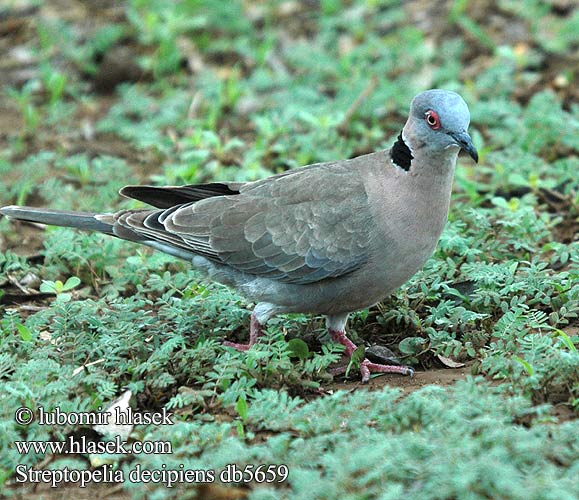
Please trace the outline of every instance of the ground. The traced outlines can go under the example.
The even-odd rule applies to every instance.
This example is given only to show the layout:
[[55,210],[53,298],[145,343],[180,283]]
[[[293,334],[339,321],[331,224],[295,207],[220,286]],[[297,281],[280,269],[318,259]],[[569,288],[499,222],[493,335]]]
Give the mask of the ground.
[[[0,148],[0,203],[101,211],[141,206],[116,195],[121,186],[134,183],[175,184],[256,179],[316,162],[352,157],[390,146],[402,127],[411,97],[425,88],[448,88],[462,94],[471,109],[471,134],[480,154],[479,166],[460,157],[449,220],[434,256],[420,272],[382,304],[354,315],[348,328],[356,343],[390,348],[389,358],[415,366],[415,377],[379,376],[362,386],[355,362],[346,377],[330,375],[331,368],[347,361],[325,336],[323,319],[291,314],[272,321],[263,343],[245,355],[220,346],[223,339],[246,340],[251,305],[233,291],[203,279],[188,264],[112,238],[0,219],[0,425],[7,436],[0,440],[0,484],[6,497],[197,498],[579,498],[576,481],[579,392],[578,315],[579,309],[579,157],[579,10],[571,0],[510,2],[255,1],[210,2],[11,0],[0,8]],[[18,453],[15,441],[62,441],[82,433],[106,440],[84,425],[17,425],[13,415],[18,407],[95,413],[129,390],[131,406],[137,412],[173,411],[173,426],[136,425],[127,441],[170,442],[173,453],[112,455]],[[221,470],[228,465],[287,464],[290,476],[281,483],[243,482],[177,485],[170,489],[151,482],[50,486],[17,483],[17,463],[41,470],[100,470],[106,463],[128,475],[137,465],[148,470]]]

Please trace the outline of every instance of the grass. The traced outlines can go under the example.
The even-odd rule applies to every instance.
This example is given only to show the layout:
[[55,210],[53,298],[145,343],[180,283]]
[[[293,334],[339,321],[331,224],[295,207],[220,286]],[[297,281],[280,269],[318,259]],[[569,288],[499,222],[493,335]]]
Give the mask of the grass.
[[[493,16],[481,14],[470,1],[451,2],[424,25],[410,7],[398,2],[324,1],[318,6],[305,2],[230,2],[131,0],[98,11],[84,4],[79,14],[47,16],[53,4],[44,0],[21,32],[8,38],[33,54],[29,78],[13,81],[0,94],[0,103],[21,126],[1,124],[0,204],[20,203],[84,210],[115,210],[139,205],[117,196],[118,188],[135,182],[167,184],[256,179],[314,162],[350,157],[390,146],[402,126],[411,97],[425,88],[440,87],[460,91],[472,110],[471,131],[482,158],[478,166],[459,160],[449,221],[432,260],[382,304],[354,315],[349,328],[356,341],[388,346],[424,380],[450,360],[466,364],[470,375],[457,384],[437,384],[409,392],[398,377],[374,378],[369,388],[356,384],[356,366],[351,366],[350,381],[333,380],[327,368],[341,358],[341,348],[325,342],[321,319],[292,314],[272,320],[263,343],[246,354],[221,346],[221,339],[245,338],[249,325],[249,305],[233,291],[205,280],[185,263],[115,239],[58,228],[37,229],[0,220],[0,484],[8,497],[27,490],[14,479],[17,463],[47,469],[93,469],[105,463],[128,476],[136,467],[222,471],[227,466],[287,465],[290,474],[283,483],[253,481],[226,485],[231,497],[269,498],[578,499],[579,342],[579,223],[579,108],[576,103],[576,65],[570,64],[576,45],[577,8],[556,8],[543,1],[504,2]],[[140,425],[132,431],[131,440],[171,442],[172,455],[85,456],[18,453],[13,444],[17,440],[61,440],[83,430],[76,426],[16,425],[13,412],[21,406],[89,412],[108,405],[127,390],[132,392],[131,406],[138,412],[168,410],[175,414],[172,426]],[[168,490],[160,484],[124,481],[123,492],[134,498],[181,498],[208,493],[199,484],[180,484]],[[120,47],[131,55],[120,66],[139,65],[138,79],[127,71],[110,94],[97,93],[95,82],[114,77],[106,55]],[[514,41],[504,26],[515,26],[526,36]],[[81,22],[87,15],[95,18],[94,27]]]

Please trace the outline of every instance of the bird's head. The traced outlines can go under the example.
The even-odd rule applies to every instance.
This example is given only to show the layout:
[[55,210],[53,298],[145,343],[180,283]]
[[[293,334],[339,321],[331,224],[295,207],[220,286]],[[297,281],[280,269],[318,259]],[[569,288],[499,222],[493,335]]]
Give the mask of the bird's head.
[[478,162],[478,153],[467,130],[470,122],[470,113],[467,105],[460,95],[451,91],[434,89],[420,93],[413,99],[409,117],[404,129],[403,136],[408,145],[413,152],[423,148],[430,154],[439,154],[449,150],[465,150],[475,162]]

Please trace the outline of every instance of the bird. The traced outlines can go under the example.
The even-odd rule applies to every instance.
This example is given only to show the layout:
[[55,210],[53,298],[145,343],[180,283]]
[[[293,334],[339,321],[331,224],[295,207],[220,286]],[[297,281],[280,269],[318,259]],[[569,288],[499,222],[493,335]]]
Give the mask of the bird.
[[[223,342],[229,346],[245,352],[259,341],[270,318],[282,313],[304,313],[324,316],[331,339],[344,346],[346,355],[351,357],[357,347],[346,335],[348,315],[379,303],[413,276],[433,254],[448,217],[453,179],[459,151],[463,150],[478,164],[478,153],[468,132],[470,117],[468,106],[459,94],[449,90],[431,89],[420,93],[413,98],[406,123],[390,148],[348,159],[313,164],[251,182],[217,182],[179,186],[130,185],[121,189],[119,194],[149,204],[151,208],[128,209],[113,213],[74,212],[22,206],[7,206],[0,209],[0,213],[10,218],[103,233],[148,246],[176,257],[188,260],[209,279],[231,286],[255,304],[251,315],[248,344]],[[414,374],[412,367],[374,363],[365,357],[359,364],[362,382],[368,382],[372,373]]]

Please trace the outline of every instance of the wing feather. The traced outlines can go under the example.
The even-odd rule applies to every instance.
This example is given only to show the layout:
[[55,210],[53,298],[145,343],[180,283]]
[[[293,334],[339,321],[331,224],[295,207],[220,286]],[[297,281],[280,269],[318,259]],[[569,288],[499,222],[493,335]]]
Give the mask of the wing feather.
[[242,272],[285,282],[305,284],[343,275],[358,269],[367,261],[372,218],[370,214],[366,192],[360,177],[346,161],[338,164],[319,164],[251,183],[194,185],[177,188],[127,187],[122,193],[153,204],[162,209],[127,211],[114,218],[119,231],[137,237],[171,245],[208,258]]

